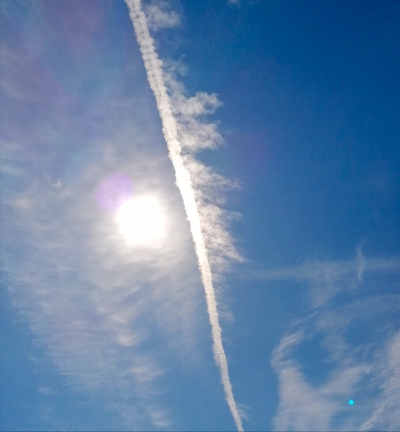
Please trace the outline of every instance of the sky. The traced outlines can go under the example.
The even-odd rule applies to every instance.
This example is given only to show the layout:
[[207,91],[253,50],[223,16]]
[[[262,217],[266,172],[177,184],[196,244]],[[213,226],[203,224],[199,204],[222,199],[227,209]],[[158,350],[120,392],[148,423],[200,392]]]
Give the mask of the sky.
[[400,430],[400,89],[400,5],[398,1],[190,0],[1,0],[0,247],[1,257],[0,428],[5,431],[234,431],[349,431]]

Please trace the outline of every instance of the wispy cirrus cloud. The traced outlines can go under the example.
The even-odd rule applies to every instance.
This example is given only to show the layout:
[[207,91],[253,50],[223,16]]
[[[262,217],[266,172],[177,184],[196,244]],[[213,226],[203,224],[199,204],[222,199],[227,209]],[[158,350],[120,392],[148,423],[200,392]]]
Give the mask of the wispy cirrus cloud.
[[[56,366],[73,389],[94,394],[105,391],[123,402],[117,404],[124,416],[129,414],[126,427],[145,428],[149,419],[157,426],[170,428],[172,424],[167,408],[163,406],[163,421],[157,416],[153,422],[153,407],[160,405],[159,398],[163,377],[168,368],[168,357],[173,358],[177,353],[187,360],[191,358],[199,316],[196,311],[202,303],[195,257],[191,249],[190,236],[180,229],[186,222],[173,190],[162,185],[166,179],[160,177],[160,172],[168,177],[168,168],[152,155],[152,168],[147,165],[148,155],[137,152],[131,155],[132,144],[129,140],[115,152],[117,138],[111,143],[104,143],[101,150],[102,155],[91,162],[87,159],[80,170],[72,161],[73,176],[64,180],[61,187],[55,188],[39,175],[35,178],[24,172],[29,183],[24,191],[2,202],[2,269],[8,276],[8,286],[14,306],[26,316],[35,335],[47,349]],[[158,196],[169,216],[167,232],[175,234],[156,249],[135,251],[129,248],[118,234],[112,214],[106,214],[96,207],[95,190],[101,179],[115,171],[130,173],[138,193],[151,191]],[[81,159],[93,157],[94,153],[83,155]],[[156,350],[153,346],[158,337]]]
[[178,78],[186,72],[184,67],[180,62],[166,61],[164,69],[164,78],[171,101],[172,112],[176,121],[177,133],[182,149],[182,160],[191,177],[193,191],[195,195],[201,219],[203,235],[206,244],[211,267],[212,267],[214,280],[219,281],[223,276],[224,272],[228,271],[232,262],[243,262],[243,258],[237,250],[229,230],[229,223],[240,218],[239,214],[227,211],[223,206],[226,202],[226,194],[229,190],[236,189],[240,187],[237,181],[223,177],[199,161],[196,157],[197,153],[207,149],[214,149],[225,142],[218,130],[216,122],[209,121],[208,115],[214,113],[222,104],[218,99],[216,94],[209,94],[202,92],[198,92],[193,96],[186,96],[186,90]]
[[[291,357],[293,354],[292,349],[303,342],[303,336],[299,333],[293,333],[284,338],[274,352],[272,362],[278,376],[279,382],[280,401],[277,414],[274,420],[276,430],[332,430],[332,419],[348,410],[343,395],[353,393],[355,386],[359,380],[363,370],[362,366],[348,362],[348,364],[340,364],[338,368],[332,371],[329,379],[322,385],[317,388],[308,382],[306,377],[302,370],[301,364]],[[351,430],[355,425],[348,421],[343,430]]]
[[[399,423],[399,413],[395,401],[400,397],[398,353],[400,298],[397,292],[400,264],[400,258],[369,258],[364,256],[362,249],[358,248],[354,259],[339,261],[309,261],[294,267],[273,271],[259,272],[256,276],[267,281],[291,280],[305,285],[311,308],[294,322],[273,353],[272,364],[278,377],[280,402],[273,422],[276,430],[397,430]],[[350,399],[356,400],[353,407],[346,402]]]
[[358,287],[363,281],[365,277],[371,274],[379,274],[386,277],[397,273],[400,266],[400,259],[396,257],[390,258],[366,258],[363,254],[361,249],[357,248],[356,254],[355,258],[341,261],[329,261],[307,260],[296,266],[274,270],[260,271],[256,271],[251,274],[252,278],[263,280],[294,280],[301,283],[306,282],[310,287],[310,300],[315,307],[322,305],[331,298],[340,292],[352,290]]
[[162,29],[174,28],[180,25],[181,19],[179,15],[176,11],[172,10],[170,5],[167,1],[161,0],[157,0],[145,5],[144,8],[149,28],[155,32]]
[[[165,382],[175,362],[189,366],[203,362],[199,339],[205,314],[201,283],[184,208],[174,182],[174,175],[159,129],[159,120],[141,80],[134,58],[120,65],[111,50],[102,50],[102,34],[80,31],[84,46],[96,46],[94,52],[90,51],[91,61],[82,60],[76,50],[76,35],[71,39],[64,34],[73,33],[73,27],[62,12],[70,3],[62,2],[50,13],[53,4],[32,4],[36,14],[26,14],[28,32],[21,34],[20,16],[2,5],[2,22],[7,25],[7,32],[2,41],[2,83],[1,222],[1,264],[5,282],[13,304],[27,320],[36,340],[43,346],[69,387],[90,397],[102,398],[104,410],[120,417],[107,427],[123,430],[178,427],[173,410],[162,396],[169,390]],[[131,179],[135,194],[156,196],[166,216],[167,236],[154,247],[130,248],[118,231],[113,212],[102,209],[96,200],[96,192],[105,178],[119,173]],[[67,74],[62,64],[53,61],[59,51],[69,57]],[[77,16],[78,21],[98,28],[92,18]],[[42,386],[38,393],[51,397],[49,387]],[[47,33],[60,35],[59,41],[45,37]],[[86,13],[87,9],[78,8],[76,14]],[[112,58],[98,56],[101,51]],[[19,6],[9,2],[10,9]],[[20,7],[31,7],[21,2]],[[99,26],[107,31],[108,25]]]
[[374,378],[372,382],[372,386],[379,390],[380,394],[374,404],[374,409],[372,415],[361,425],[360,430],[398,430],[400,427],[400,411],[398,402],[400,394],[400,333],[398,330],[385,344],[383,352],[378,353],[378,361],[372,366],[374,369]]

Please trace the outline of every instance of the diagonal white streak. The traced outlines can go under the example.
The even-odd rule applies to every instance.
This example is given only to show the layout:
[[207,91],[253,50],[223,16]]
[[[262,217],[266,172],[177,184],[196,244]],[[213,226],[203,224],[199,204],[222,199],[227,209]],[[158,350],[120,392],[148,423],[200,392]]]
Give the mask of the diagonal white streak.
[[163,76],[162,63],[155,50],[154,42],[149,32],[145,14],[141,8],[141,0],[125,0],[129,10],[129,14],[133,24],[136,36],[141,52],[150,86],[155,96],[158,110],[161,118],[163,134],[167,144],[170,158],[174,167],[177,185],[181,193],[193,239],[206,298],[208,312],[212,333],[214,357],[219,368],[226,399],[238,430],[243,431],[242,423],[234,397],[229,377],[227,360],[223,345],[217,305],[210,264],[202,230],[201,222],[190,173],[184,165],[181,150],[181,145],[177,137],[177,124],[172,111],[170,98],[168,94]]

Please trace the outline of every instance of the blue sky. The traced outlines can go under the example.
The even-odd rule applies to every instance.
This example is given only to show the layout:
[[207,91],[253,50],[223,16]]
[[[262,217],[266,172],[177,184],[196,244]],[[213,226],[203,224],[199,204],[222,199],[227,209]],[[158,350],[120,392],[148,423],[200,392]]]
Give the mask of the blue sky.
[[262,430],[398,430],[400,426],[400,335],[399,331],[400,217],[400,86],[398,78],[400,43],[400,9],[398,1],[296,1],[202,0],[108,1],[71,0],[22,2],[2,0],[1,5],[1,300],[1,429],[6,431],[39,430]]

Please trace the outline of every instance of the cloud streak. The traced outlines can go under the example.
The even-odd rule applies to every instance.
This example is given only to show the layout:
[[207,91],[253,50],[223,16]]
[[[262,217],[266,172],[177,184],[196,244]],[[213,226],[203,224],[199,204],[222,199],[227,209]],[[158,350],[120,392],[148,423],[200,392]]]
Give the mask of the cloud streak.
[[355,259],[331,261],[320,261],[310,260],[296,266],[273,270],[254,271],[248,277],[260,280],[271,281],[279,281],[292,280],[302,283],[307,283],[310,287],[310,299],[314,307],[318,307],[322,305],[337,294],[344,291],[353,290],[361,285],[365,277],[375,274],[386,275],[395,275],[400,267],[400,258],[396,257],[390,258],[365,258],[360,248],[357,248]]
[[[202,220],[202,213],[196,200],[196,196],[191,174],[187,167],[182,152],[182,146],[179,140],[179,126],[172,109],[171,100],[164,80],[162,62],[155,51],[154,42],[149,32],[146,16],[142,10],[140,0],[126,0],[132,22],[143,59],[150,86],[154,94],[161,119],[163,133],[168,147],[169,155],[175,171],[176,183],[181,193],[193,239],[206,298],[208,313],[212,331],[214,358],[220,370],[222,383],[224,388],[226,399],[238,430],[243,430],[242,422],[235,401],[229,376],[227,360],[222,341],[222,333],[220,325],[212,272],[205,238]],[[214,101],[206,100],[212,106]]]

